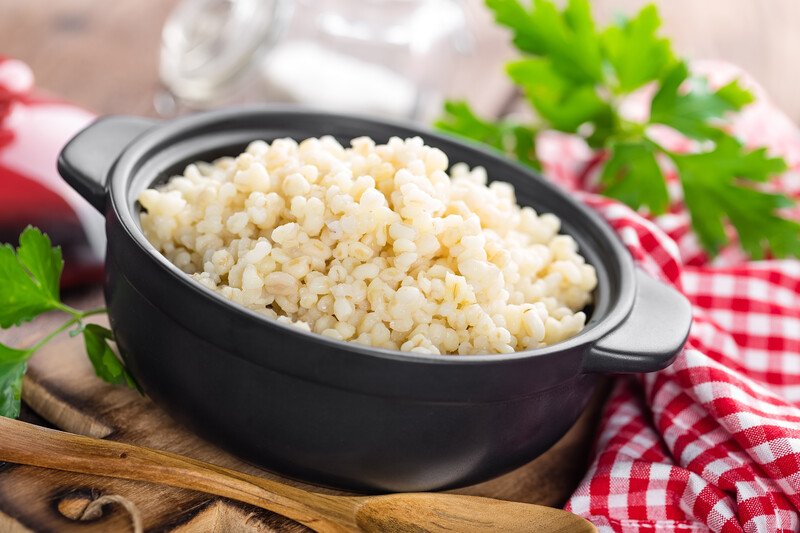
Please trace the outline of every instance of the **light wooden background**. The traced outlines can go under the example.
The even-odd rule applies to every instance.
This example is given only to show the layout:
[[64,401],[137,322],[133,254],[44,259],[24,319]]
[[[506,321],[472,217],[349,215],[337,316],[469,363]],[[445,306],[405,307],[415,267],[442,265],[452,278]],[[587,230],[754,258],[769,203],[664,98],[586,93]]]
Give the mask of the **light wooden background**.
[[[34,68],[39,85],[98,112],[153,114],[152,100],[157,84],[156,66],[160,27],[174,0],[0,0],[0,53],[24,59]],[[796,121],[800,119],[800,0],[658,0],[657,4],[665,21],[665,34],[671,36],[682,54],[697,58],[724,59],[741,65],[755,76],[784,110]],[[501,74],[501,63],[512,55],[505,32],[493,27],[480,0],[465,0],[477,37],[476,57],[464,65],[453,85],[453,96],[469,97],[483,113],[495,113],[510,87]],[[632,12],[648,2],[644,0],[596,0],[591,3],[600,19],[608,20],[617,12]]]

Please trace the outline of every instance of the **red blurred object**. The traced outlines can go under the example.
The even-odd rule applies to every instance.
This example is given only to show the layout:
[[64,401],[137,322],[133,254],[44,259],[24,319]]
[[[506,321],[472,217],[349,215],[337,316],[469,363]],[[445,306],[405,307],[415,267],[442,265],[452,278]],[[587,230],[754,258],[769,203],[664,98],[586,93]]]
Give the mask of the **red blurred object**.
[[0,242],[16,243],[19,234],[29,223],[48,233],[54,243],[62,246],[65,263],[62,285],[66,287],[96,282],[102,280],[102,260],[105,243],[104,238],[103,217],[61,180],[56,169],[56,161],[60,150],[67,141],[95,117],[92,113],[35,90],[33,74],[26,64],[17,60],[0,56]]

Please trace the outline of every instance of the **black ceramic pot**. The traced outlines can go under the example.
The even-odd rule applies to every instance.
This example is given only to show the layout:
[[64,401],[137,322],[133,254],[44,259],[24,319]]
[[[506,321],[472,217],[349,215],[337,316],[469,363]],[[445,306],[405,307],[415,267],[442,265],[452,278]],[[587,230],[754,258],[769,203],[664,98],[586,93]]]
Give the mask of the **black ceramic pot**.
[[[106,216],[107,246],[105,291],[111,324],[126,365],[150,397],[178,420],[205,438],[257,465],[309,482],[362,491],[419,491],[449,488],[479,482],[518,467],[545,451],[573,425],[593,392],[599,373],[656,371],[670,364],[686,339],[691,319],[689,304],[679,293],[641,272],[605,221],[533,172],[484,149],[416,127],[379,120],[282,108],[248,107],[205,113],[164,122],[128,117],[103,117],[76,136],[62,151],[58,170],[69,183]],[[425,143],[442,149],[452,161],[484,166],[490,177],[513,183],[519,203],[561,217],[564,231],[575,238],[584,257],[597,269],[598,285],[587,326],[579,335],[553,346],[506,355],[443,356],[374,349],[300,331],[251,312],[200,286],[165,259],[142,235],[136,198],[142,190],[181,171],[189,162],[239,154],[251,140],[291,137],[299,140],[330,133],[344,143],[364,134],[382,142],[393,136],[421,136]]]

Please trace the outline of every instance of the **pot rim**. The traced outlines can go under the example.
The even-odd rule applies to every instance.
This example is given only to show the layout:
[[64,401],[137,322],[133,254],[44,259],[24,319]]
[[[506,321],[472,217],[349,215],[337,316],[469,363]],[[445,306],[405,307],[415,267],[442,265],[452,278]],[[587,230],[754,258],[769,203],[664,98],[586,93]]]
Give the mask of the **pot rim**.
[[[139,136],[124,149],[107,175],[107,193],[110,200],[110,208],[125,233],[149,259],[169,274],[171,278],[187,289],[201,295],[229,313],[233,313],[241,319],[256,323],[338,350],[343,350],[357,355],[427,364],[467,364],[498,363],[530,359],[569,350],[595,342],[619,326],[630,313],[633,306],[636,288],[635,267],[631,256],[608,224],[597,213],[578,201],[534,171],[481,146],[432,131],[422,126],[405,122],[357,115],[341,114],[288,106],[252,105],[233,107],[185,116],[159,123]],[[399,136],[415,135],[445,144],[454,144],[473,152],[482,159],[504,164],[538,182],[552,194],[559,196],[569,205],[569,209],[582,214],[599,233],[608,248],[606,252],[616,258],[618,268],[605,268],[610,272],[619,270],[618,290],[608,295],[613,304],[603,318],[589,325],[572,337],[549,346],[504,354],[461,355],[457,354],[425,354],[367,346],[350,341],[341,341],[273,320],[232,301],[198,283],[172,263],[149,242],[142,231],[128,197],[128,185],[152,150],[164,144],[168,146],[183,134],[241,117],[253,115],[326,118],[330,122],[343,120],[353,123],[367,123],[397,131]]]

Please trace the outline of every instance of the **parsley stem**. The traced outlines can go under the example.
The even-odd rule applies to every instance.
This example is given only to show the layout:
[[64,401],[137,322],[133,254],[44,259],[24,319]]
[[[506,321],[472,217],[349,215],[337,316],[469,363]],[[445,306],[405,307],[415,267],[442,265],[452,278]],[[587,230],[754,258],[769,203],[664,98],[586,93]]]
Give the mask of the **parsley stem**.
[[61,302],[57,302],[55,307],[60,310],[66,313],[71,315],[76,318],[83,316],[83,312]]
[[29,354],[33,354],[55,337],[59,334],[67,329],[81,320],[81,317],[74,317],[67,321],[58,328],[49,334],[34,345],[28,349]]
[[61,302],[56,302],[55,308],[64,312],[78,319],[89,316],[108,312],[107,309],[103,307],[96,308],[85,311],[81,311]]
[[80,322],[85,318],[93,315],[102,314],[107,312],[107,308],[103,307],[96,308],[85,311],[80,311],[65,305],[66,304],[60,304],[58,308],[73,316],[58,328],[52,332],[28,349],[29,355],[33,354],[63,331]]
[[83,318],[94,315],[101,314],[106,314],[109,310],[105,307],[97,307],[99,308],[95,308],[85,311],[79,311],[79,314],[80,312],[82,318]]

